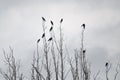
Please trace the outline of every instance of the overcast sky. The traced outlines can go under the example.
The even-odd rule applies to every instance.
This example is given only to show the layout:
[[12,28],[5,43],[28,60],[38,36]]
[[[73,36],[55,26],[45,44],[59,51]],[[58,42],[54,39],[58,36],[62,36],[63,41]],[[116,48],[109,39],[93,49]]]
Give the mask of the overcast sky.
[[[1,55],[0,60],[2,60],[3,58],[3,54],[2,49],[4,48],[8,53],[9,51],[9,46],[11,46],[14,50],[15,57],[18,59],[22,59],[22,63],[24,61],[24,66],[31,58],[30,54],[31,55],[32,55],[36,47],[36,41],[42,34],[42,24],[41,17],[43,16],[46,18],[47,22],[47,26],[49,29],[50,25],[50,20],[54,20],[53,21],[55,25],[55,29],[58,30],[59,28],[59,22],[62,17],[64,20],[62,26],[64,34],[64,39],[67,46],[70,50],[74,50],[75,48],[79,48],[80,42],[81,27],[79,26],[83,23],[87,24],[86,25],[85,36],[85,46],[87,50],[87,55],[90,62],[95,69],[96,70],[101,68],[104,69],[104,64],[106,61],[110,61],[113,63],[117,63],[120,59],[120,0],[48,0],[50,1],[44,0],[0,0],[0,57]],[[0,65],[1,65],[2,62],[0,61]],[[73,43],[75,44],[70,44]]]

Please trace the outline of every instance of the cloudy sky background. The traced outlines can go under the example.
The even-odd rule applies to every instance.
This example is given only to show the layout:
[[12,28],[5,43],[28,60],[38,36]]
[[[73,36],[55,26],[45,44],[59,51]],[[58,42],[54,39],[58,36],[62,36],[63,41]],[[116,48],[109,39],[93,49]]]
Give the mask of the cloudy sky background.
[[[120,9],[120,1],[118,0],[66,0],[48,0],[50,1],[44,0],[45,1],[39,0],[0,0],[0,64],[2,67],[3,54],[3,50],[2,52],[3,47],[8,53],[9,51],[9,46],[11,46],[14,50],[14,54],[17,59],[21,59],[22,66],[23,68],[27,67],[25,63],[30,62],[27,64],[31,64],[30,61],[32,55],[36,47],[36,41],[42,34],[42,24],[41,17],[43,16],[46,18],[47,22],[47,26],[49,29],[50,25],[50,20],[53,20],[55,26],[56,34],[59,27],[59,22],[61,18],[64,18],[64,21],[62,25],[64,34],[64,39],[67,46],[71,51],[75,49],[80,47],[80,39],[81,29],[80,25],[83,23],[87,24],[86,25],[85,36],[85,46],[87,50],[87,54],[90,64],[91,62],[92,69],[95,73],[98,69],[102,69],[104,73],[104,65],[106,61],[109,61],[113,63],[113,64],[117,64],[118,61],[120,61]],[[119,74],[119,78],[118,80],[120,79],[120,75]]]

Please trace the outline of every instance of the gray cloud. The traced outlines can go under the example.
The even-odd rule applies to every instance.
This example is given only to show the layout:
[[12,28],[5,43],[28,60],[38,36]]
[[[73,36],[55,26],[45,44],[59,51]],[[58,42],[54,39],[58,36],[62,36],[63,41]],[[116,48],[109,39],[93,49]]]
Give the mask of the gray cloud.
[[45,1],[37,0],[0,0],[0,50],[1,54],[0,55],[3,56],[2,53],[2,48],[8,49],[7,47],[10,45],[14,48],[16,57],[22,59],[22,60],[27,62],[32,57],[29,55],[33,53],[36,46],[36,40],[40,37],[41,37],[42,32],[41,23],[41,16],[44,16],[47,20],[47,25],[49,29],[50,25],[49,27],[50,23],[49,22],[52,18],[53,22],[54,20],[56,33],[58,32],[59,21],[62,16],[64,19],[64,21],[62,25],[64,34],[65,42],[68,47],[71,51],[71,53],[74,48],[80,48],[80,39],[81,29],[80,25],[83,23],[87,24],[86,25],[85,36],[85,46],[87,49],[87,54],[88,58],[91,62],[93,69],[98,70],[102,66],[104,70],[104,64],[107,59],[110,60],[116,61],[116,57],[120,56],[120,48],[119,44],[120,38],[120,34],[119,36],[120,30],[119,26],[120,24],[120,16],[119,18],[120,10],[119,12],[120,6],[120,1],[118,0],[83,0],[65,0],[67,1],[61,0],[58,1],[54,0],[49,0],[51,1],[43,0]]

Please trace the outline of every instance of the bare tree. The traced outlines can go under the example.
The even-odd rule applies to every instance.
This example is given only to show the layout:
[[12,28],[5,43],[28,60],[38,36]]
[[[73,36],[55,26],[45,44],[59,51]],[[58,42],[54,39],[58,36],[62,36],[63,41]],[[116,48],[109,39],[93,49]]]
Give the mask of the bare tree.
[[[90,67],[87,61],[86,56],[86,49],[84,47],[84,38],[85,24],[83,24],[82,27],[81,40],[81,46],[80,51],[76,49],[75,52],[74,58],[72,61],[72,58],[70,59],[68,54],[68,61],[70,65],[71,69],[71,73],[72,73],[73,80],[82,80],[80,79],[85,80],[90,80]],[[76,66],[73,66],[74,65]],[[79,66],[81,67],[78,67]]]
[[[46,79],[47,77],[47,80],[50,80],[51,79],[51,75],[49,67],[49,63],[48,54],[48,45],[47,40],[45,35],[43,38],[44,50],[46,63],[45,67],[46,69],[47,75]],[[45,27],[45,21],[43,20],[42,26],[43,30],[43,32],[46,36]]]
[[114,80],[116,80],[119,72],[120,70],[120,64],[117,64],[116,71],[114,78]]
[[[109,80],[109,76],[108,75],[111,68],[112,64],[108,62],[107,61],[105,65],[106,69],[106,73],[105,71],[106,75],[106,80]],[[115,69],[115,75],[113,77],[115,78],[112,80],[116,80],[117,78],[117,76],[119,72],[120,68],[120,64],[117,64],[116,68]]]
[[64,80],[64,65],[63,52],[63,35],[61,25],[62,21],[60,24],[60,44],[59,42],[60,53],[61,65],[61,80]]
[[[63,19],[60,20],[60,22],[59,31],[60,31],[58,41],[57,40],[54,31],[54,25],[53,21],[49,21],[51,22],[51,26],[49,30],[50,36],[48,39],[46,36],[47,33],[46,28],[46,20],[43,16],[42,19],[42,25],[43,33],[41,37],[37,40],[37,46],[36,50],[33,55],[33,58],[31,70],[31,80],[66,80],[66,78],[69,74],[70,71],[72,76],[72,80],[90,80],[91,73],[90,66],[87,60],[86,53],[87,50],[85,49],[84,40],[84,33],[86,28],[85,24],[82,24],[81,27],[82,27],[81,40],[80,49],[75,49],[72,58],[70,55],[69,57],[69,53],[67,49],[68,48],[66,48],[69,66],[70,68],[66,70],[66,68],[68,68],[65,63],[66,61],[66,54],[64,51],[64,43],[62,27],[61,24],[62,26]],[[24,77],[23,73],[20,73],[20,63],[16,62],[16,60],[14,56],[13,55],[13,50],[10,46],[10,55],[6,54],[5,50],[3,50],[4,56],[5,58],[5,62],[7,66],[7,70],[6,72],[1,69],[0,70],[1,75],[3,76],[5,80],[23,80],[24,78]],[[109,80],[109,76],[108,75],[111,68],[111,64],[107,62],[106,61],[105,68],[105,76],[106,80]],[[116,71],[114,76],[114,80],[116,80],[119,72],[120,66],[120,64],[118,64],[116,68],[115,67]],[[39,50],[39,43],[41,42],[41,38],[42,38],[43,43],[43,53],[41,53],[42,51]],[[94,80],[97,80],[98,78],[99,73],[100,75],[100,69],[93,77]],[[42,55],[40,54],[44,54],[44,56]],[[49,51],[50,49],[51,51],[51,52]],[[52,64],[52,68],[51,66]]]
[[[52,39],[53,37],[51,48],[51,50],[53,62],[54,66],[53,64],[54,68],[55,74],[55,80],[58,80],[59,78],[59,72],[58,74],[59,70],[58,68],[59,68],[58,64],[59,65],[59,52],[58,48],[59,50],[58,46],[55,35],[54,31],[53,27],[54,28],[53,22],[51,20],[51,25],[52,23],[50,30],[49,29]],[[57,47],[58,53],[58,54],[55,54],[55,47]],[[56,45],[55,46],[55,44],[56,44]]]
[[97,78],[100,72],[100,69],[93,77],[94,80],[97,80]]
[[22,80],[24,79],[23,73],[20,73],[19,68],[20,70],[20,63],[18,62],[16,62],[15,57],[13,55],[13,50],[10,46],[9,49],[10,47],[10,53],[8,54],[7,55],[4,49],[3,50],[5,61],[4,62],[6,63],[7,67],[7,71],[6,72],[1,70],[0,68],[0,73],[1,73],[5,80],[19,80],[17,79]]
[[[75,65],[77,66],[73,66],[74,64],[73,65],[71,61],[69,57],[69,63],[71,67],[71,71],[73,76],[73,80],[80,80],[78,79],[86,80],[90,80],[90,67],[87,61],[86,56],[86,49],[84,47],[84,38],[85,24],[83,24],[82,27],[81,40],[81,46],[80,51],[76,49],[75,52],[74,58],[73,61],[75,61]],[[79,66],[81,67],[78,67]]]
[[33,65],[31,69],[31,80],[35,80],[35,71],[33,66],[35,66],[35,52],[33,55],[33,60],[32,65]]
[[[33,54],[33,62],[32,62],[32,68],[31,68],[31,80],[45,80],[45,77],[42,74],[41,70],[42,70],[42,67],[43,67],[43,59],[44,57],[41,59],[41,61],[40,61],[39,51],[38,51],[38,43],[37,43],[37,50],[36,50],[37,54],[35,55],[35,53]],[[40,63],[41,62],[41,63]]]
[[108,74],[111,68],[111,64],[107,62],[106,63],[105,65],[106,69],[106,80],[109,80]]

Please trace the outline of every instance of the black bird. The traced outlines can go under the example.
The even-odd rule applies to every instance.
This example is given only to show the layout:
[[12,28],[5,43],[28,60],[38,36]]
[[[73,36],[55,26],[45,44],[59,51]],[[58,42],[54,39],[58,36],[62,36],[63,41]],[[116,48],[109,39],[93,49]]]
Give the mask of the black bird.
[[85,51],[87,50],[83,50],[83,53],[87,52]]
[[52,31],[53,27],[52,27],[48,30],[51,31]]
[[105,67],[109,66],[108,65],[108,62],[106,62]]
[[83,27],[85,30],[85,24],[82,24],[81,27]]
[[64,22],[63,21],[63,18],[61,18],[60,23]]
[[42,38],[46,37],[45,36],[45,33],[43,33]]
[[40,41],[40,39],[38,39],[37,42],[38,44]]
[[52,40],[52,37],[51,37],[47,40],[50,41]]
[[46,21],[44,17],[41,18],[43,19],[41,20]]
[[54,21],[50,21],[52,25],[54,25],[53,22]]

